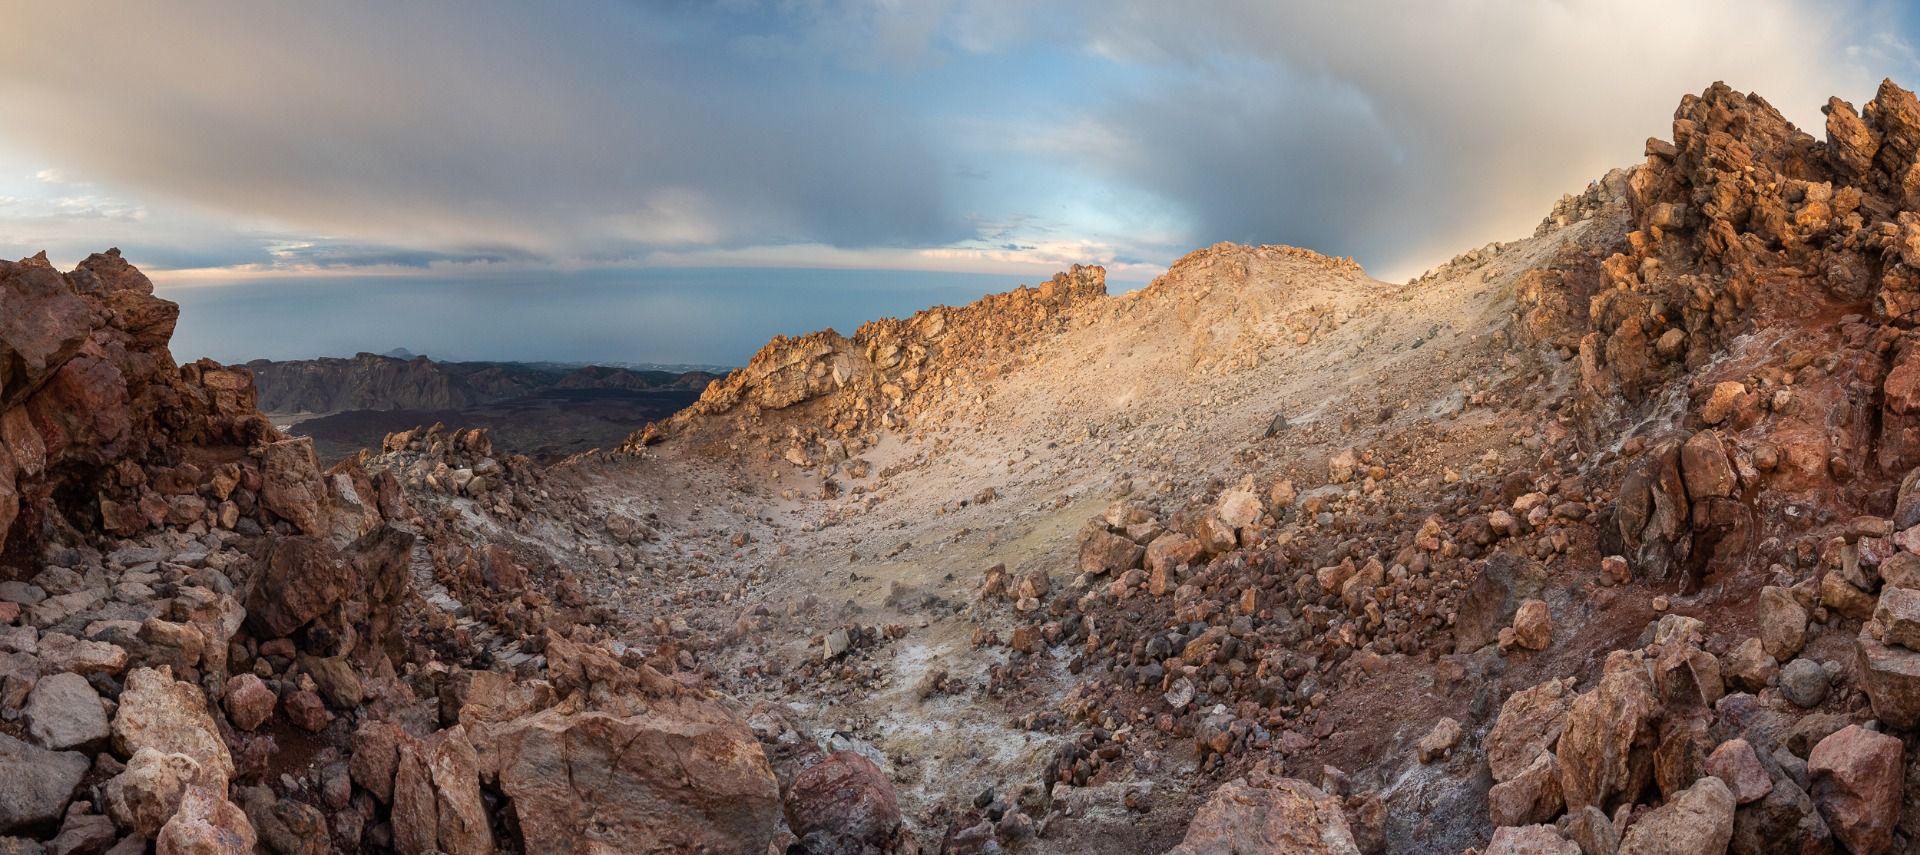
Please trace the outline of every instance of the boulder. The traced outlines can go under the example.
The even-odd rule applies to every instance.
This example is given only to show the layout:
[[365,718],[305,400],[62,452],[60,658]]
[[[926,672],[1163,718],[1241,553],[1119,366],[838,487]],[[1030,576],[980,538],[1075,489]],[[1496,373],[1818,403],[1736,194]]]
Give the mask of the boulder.
[[1707,499],[1732,497],[1736,494],[1738,486],[1737,478],[1725,448],[1716,431],[1704,430],[1696,433],[1683,444],[1680,453],[1680,464],[1688,498],[1694,502],[1701,502]]
[[1773,782],[1767,796],[1736,811],[1733,836],[1729,850],[1734,855],[1775,855],[1780,852],[1798,855],[1824,855],[1835,851],[1832,835],[1810,797],[1797,783],[1786,777]]
[[1449,717],[1442,717],[1419,742],[1417,746],[1417,760],[1423,764],[1430,763],[1443,758],[1459,743],[1463,736],[1463,731],[1458,721]]
[[166,754],[151,748],[142,748],[133,755],[122,772],[106,782],[102,789],[103,807],[118,827],[150,839],[157,838],[161,830],[174,815],[187,789],[199,776],[200,764],[184,754]]
[[85,754],[68,751],[54,751],[38,747],[0,733],[0,768],[6,771],[0,775],[0,834],[26,830],[39,826],[48,826],[59,821],[68,803],[91,764]]
[[255,572],[246,602],[246,624],[262,639],[285,637],[333,608],[355,587],[356,579],[352,566],[334,547],[318,537],[297,536],[275,539]]
[[1182,842],[1166,855],[1216,855],[1220,853],[1288,853],[1292,855],[1359,855],[1359,849],[1337,799],[1306,783],[1293,779],[1276,779],[1254,786],[1245,779],[1236,779],[1218,787],[1192,818]]
[[27,699],[25,710],[29,735],[42,746],[57,750],[84,746],[105,741],[110,733],[109,724],[101,698],[86,678],[74,673],[62,673],[42,678],[36,682]]
[[1736,804],[1734,795],[1720,779],[1711,776],[1702,778],[1691,787],[1677,794],[1661,806],[1639,818],[1624,834],[1618,851],[1619,855],[1699,855],[1725,852],[1732,838]]
[[493,732],[491,756],[501,789],[511,801],[528,854],[615,851],[667,853],[689,851],[761,852],[779,823],[781,809],[776,781],[765,754],[743,722],[713,703],[677,697],[652,704],[646,714],[629,716],[575,711],[565,704],[502,725]]
[[325,534],[324,513],[327,497],[310,437],[295,437],[267,444],[261,451],[261,500],[267,509],[290,523],[302,534],[317,535]]
[[861,855],[866,852],[887,850],[900,831],[902,819],[892,783],[880,768],[859,753],[842,749],[795,774],[782,799],[789,827],[811,853],[822,855]]
[[1888,585],[1882,590],[1875,609],[1873,621],[1879,631],[1879,637],[1885,644],[1898,646],[1913,650],[1920,650],[1920,590]]
[[422,832],[430,832],[438,844],[419,851],[436,850],[457,855],[482,855],[495,851],[487,811],[480,792],[480,774],[477,754],[462,724],[432,734],[409,749],[401,761],[403,768],[414,762],[423,770],[428,785],[425,803],[403,804],[402,796],[414,796],[417,790],[404,791],[396,785],[394,814],[419,817]]
[[[1483,855],[1582,855],[1578,845],[1562,836],[1553,825],[1540,824],[1534,825],[1496,828],[1488,845],[1483,851]],[[1289,852],[1294,850],[1270,850],[1276,852]]]
[[1552,749],[1565,727],[1567,715],[1576,697],[1565,681],[1554,679],[1510,695],[1503,704],[1493,727],[1482,743],[1495,781],[1508,781],[1528,768],[1537,756]]
[[145,748],[151,748],[163,754],[185,754],[201,766],[201,782],[214,789],[223,792],[235,769],[230,753],[206,707],[203,693],[192,684],[176,681],[166,671],[140,668],[129,673],[112,726],[112,740],[115,750],[128,757]]
[[1652,753],[1657,735],[1650,722],[1660,708],[1645,672],[1644,659],[1638,655],[1615,651],[1608,659],[1597,687],[1577,697],[1568,713],[1565,728],[1557,744],[1556,755],[1561,769],[1563,795],[1570,809],[1577,810],[1591,804],[1608,810],[1623,800],[1633,802],[1649,782],[1652,772]]
[[[330,844],[326,818],[319,809],[290,798],[277,798],[269,788],[263,786],[237,787],[238,803],[246,815],[258,838],[260,850],[275,855],[325,855],[334,850]],[[464,855],[464,850],[451,850],[449,855]]]
[[1543,600],[1530,599],[1521,603],[1516,611],[1512,627],[1515,644],[1524,649],[1536,651],[1545,650],[1552,642],[1552,630],[1551,614],[1548,606]]
[[1708,757],[1705,764],[1705,772],[1722,780],[1733,794],[1737,804],[1744,805],[1765,797],[1772,790],[1773,782],[1751,745],[1744,739],[1731,739],[1717,746]]
[[1884,645],[1863,632],[1856,640],[1859,687],[1868,695],[1874,716],[1894,727],[1908,729],[1920,724],[1920,652]]
[[1487,794],[1491,822],[1496,826],[1513,826],[1547,822],[1559,815],[1564,807],[1559,778],[1560,772],[1556,758],[1550,753],[1542,752],[1530,766],[1514,777],[1494,785]]
[[1834,836],[1856,855],[1874,855],[1891,851],[1894,829],[1898,820],[1905,777],[1904,747],[1900,739],[1852,724],[1822,739],[1809,755],[1807,765],[1813,800]]
[[1779,669],[1778,661],[1765,651],[1761,638],[1752,637],[1737,646],[1728,657],[1723,672],[1727,679],[1737,688],[1756,693],[1765,688],[1777,676]]
[[1103,528],[1091,528],[1083,538],[1079,552],[1079,567],[1082,574],[1101,575],[1111,572],[1123,572],[1139,565],[1145,550],[1128,538],[1107,531]]
[[1820,664],[1809,659],[1799,658],[1788,663],[1779,673],[1779,687],[1782,695],[1800,708],[1811,708],[1820,705],[1825,699],[1830,689],[1830,676]]
[[1793,658],[1805,643],[1808,615],[1806,611],[1786,588],[1767,586],[1762,589],[1758,603],[1757,622],[1763,649],[1778,662],[1785,662]]
[[251,673],[243,673],[229,679],[225,688],[223,702],[230,722],[240,730],[253,731],[272,716],[278,697],[260,678]]
[[119,839],[113,824],[107,817],[96,814],[70,813],[62,824],[58,834],[47,843],[46,852],[50,855],[91,855],[105,851]]
[[241,808],[225,798],[219,789],[201,782],[189,787],[183,795],[175,815],[166,823],[155,840],[157,855],[253,855],[258,840],[250,821]]

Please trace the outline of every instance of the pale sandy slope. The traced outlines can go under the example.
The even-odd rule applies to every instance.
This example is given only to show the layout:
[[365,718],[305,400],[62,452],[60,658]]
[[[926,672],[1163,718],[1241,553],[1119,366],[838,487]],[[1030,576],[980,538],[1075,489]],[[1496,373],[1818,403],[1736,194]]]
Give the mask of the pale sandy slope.
[[[987,784],[1034,781],[1051,745],[1016,725],[1020,715],[1046,709],[1070,676],[996,697],[983,690],[1006,648],[976,649],[968,642],[979,625],[1007,634],[1012,623],[1005,606],[973,604],[984,567],[1050,572],[1056,589],[1072,583],[1079,527],[1118,496],[1131,496],[1171,510],[1250,475],[1262,491],[1275,477],[1291,477],[1303,491],[1326,483],[1326,458],[1344,448],[1401,443],[1415,462],[1397,483],[1415,486],[1525,452],[1512,429],[1474,397],[1522,369],[1509,343],[1515,280],[1523,271],[1618,236],[1624,214],[1610,207],[1543,236],[1478,251],[1411,285],[1375,281],[1354,266],[1290,248],[1222,245],[1191,254],[1148,288],[1081,307],[1067,332],[1031,343],[1021,365],[972,393],[950,395],[903,434],[886,435],[865,455],[874,473],[837,498],[819,499],[817,473],[750,456],[708,457],[669,442],[640,459],[578,461],[555,472],[554,489],[571,508],[534,532],[550,549],[585,568],[606,557],[601,519],[610,512],[657,516],[660,540],[620,550],[624,567],[588,573],[590,594],[631,617],[633,644],[671,643],[742,700],[783,703],[820,734],[839,731],[875,747],[896,779],[910,821],[936,803],[958,804]],[[854,681],[791,675],[794,664],[819,659],[813,639],[844,623],[904,625],[906,636],[868,652]],[[1093,817],[1072,840],[1040,840],[1039,851],[1093,851],[1127,838],[1131,824],[1178,822],[1178,807],[1141,819],[1118,810],[1118,797],[1092,799]],[[913,687],[937,667],[972,687],[960,694],[919,702]],[[1170,757],[1157,773],[1177,806],[1185,767]],[[742,677],[741,668],[779,662],[789,677]],[[1276,413],[1291,426],[1274,439],[1262,437]],[[970,502],[989,487],[998,497],[981,505]],[[955,605],[928,607],[926,594]]]

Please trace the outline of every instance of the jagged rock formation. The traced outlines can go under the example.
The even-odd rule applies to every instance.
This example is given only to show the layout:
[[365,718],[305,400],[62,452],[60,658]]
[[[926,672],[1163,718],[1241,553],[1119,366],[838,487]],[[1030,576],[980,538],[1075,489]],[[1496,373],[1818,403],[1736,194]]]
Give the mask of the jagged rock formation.
[[362,352],[349,359],[332,358],[286,361],[256,360],[245,364],[257,383],[260,409],[270,413],[329,413],[353,410],[441,410],[458,409],[535,394],[550,389],[617,389],[631,391],[670,389],[699,391],[716,377],[701,371],[677,373],[598,366],[564,368],[522,363],[441,362],[420,355],[405,359]]

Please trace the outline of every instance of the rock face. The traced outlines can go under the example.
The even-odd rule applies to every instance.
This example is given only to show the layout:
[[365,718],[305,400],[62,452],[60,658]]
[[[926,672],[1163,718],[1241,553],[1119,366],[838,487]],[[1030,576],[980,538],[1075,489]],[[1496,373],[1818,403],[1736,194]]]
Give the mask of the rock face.
[[1277,779],[1252,786],[1240,779],[1220,786],[1197,813],[1180,845],[1168,851],[1167,855],[1213,855],[1217,853],[1254,852],[1297,853],[1301,855],[1358,855],[1359,850],[1337,801],[1308,784],[1292,779]]
[[[122,461],[170,463],[171,443],[240,442],[274,434],[271,426],[254,410],[251,381],[244,372],[205,362],[175,367],[164,348],[177,318],[177,306],[153,296],[151,283],[114,251],[90,256],[69,274],[54,270],[43,254],[17,262],[0,262],[0,306],[0,432],[0,561],[11,560],[14,575],[28,570],[21,559],[38,553],[39,519],[103,517],[104,527],[133,534],[164,516],[167,498],[147,484],[97,476]],[[31,524],[16,526],[23,513]]]

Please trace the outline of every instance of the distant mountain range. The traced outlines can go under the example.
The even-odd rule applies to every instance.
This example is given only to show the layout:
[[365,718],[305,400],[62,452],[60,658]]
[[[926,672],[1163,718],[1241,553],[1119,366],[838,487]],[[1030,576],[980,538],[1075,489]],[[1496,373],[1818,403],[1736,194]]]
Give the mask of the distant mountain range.
[[386,354],[360,353],[350,358],[325,358],[285,361],[256,360],[245,364],[255,374],[261,411],[278,414],[333,413],[354,410],[448,410],[476,406],[557,390],[689,391],[697,394],[727,369],[707,365],[684,371],[687,366],[593,365],[540,362],[441,362],[399,348]]

